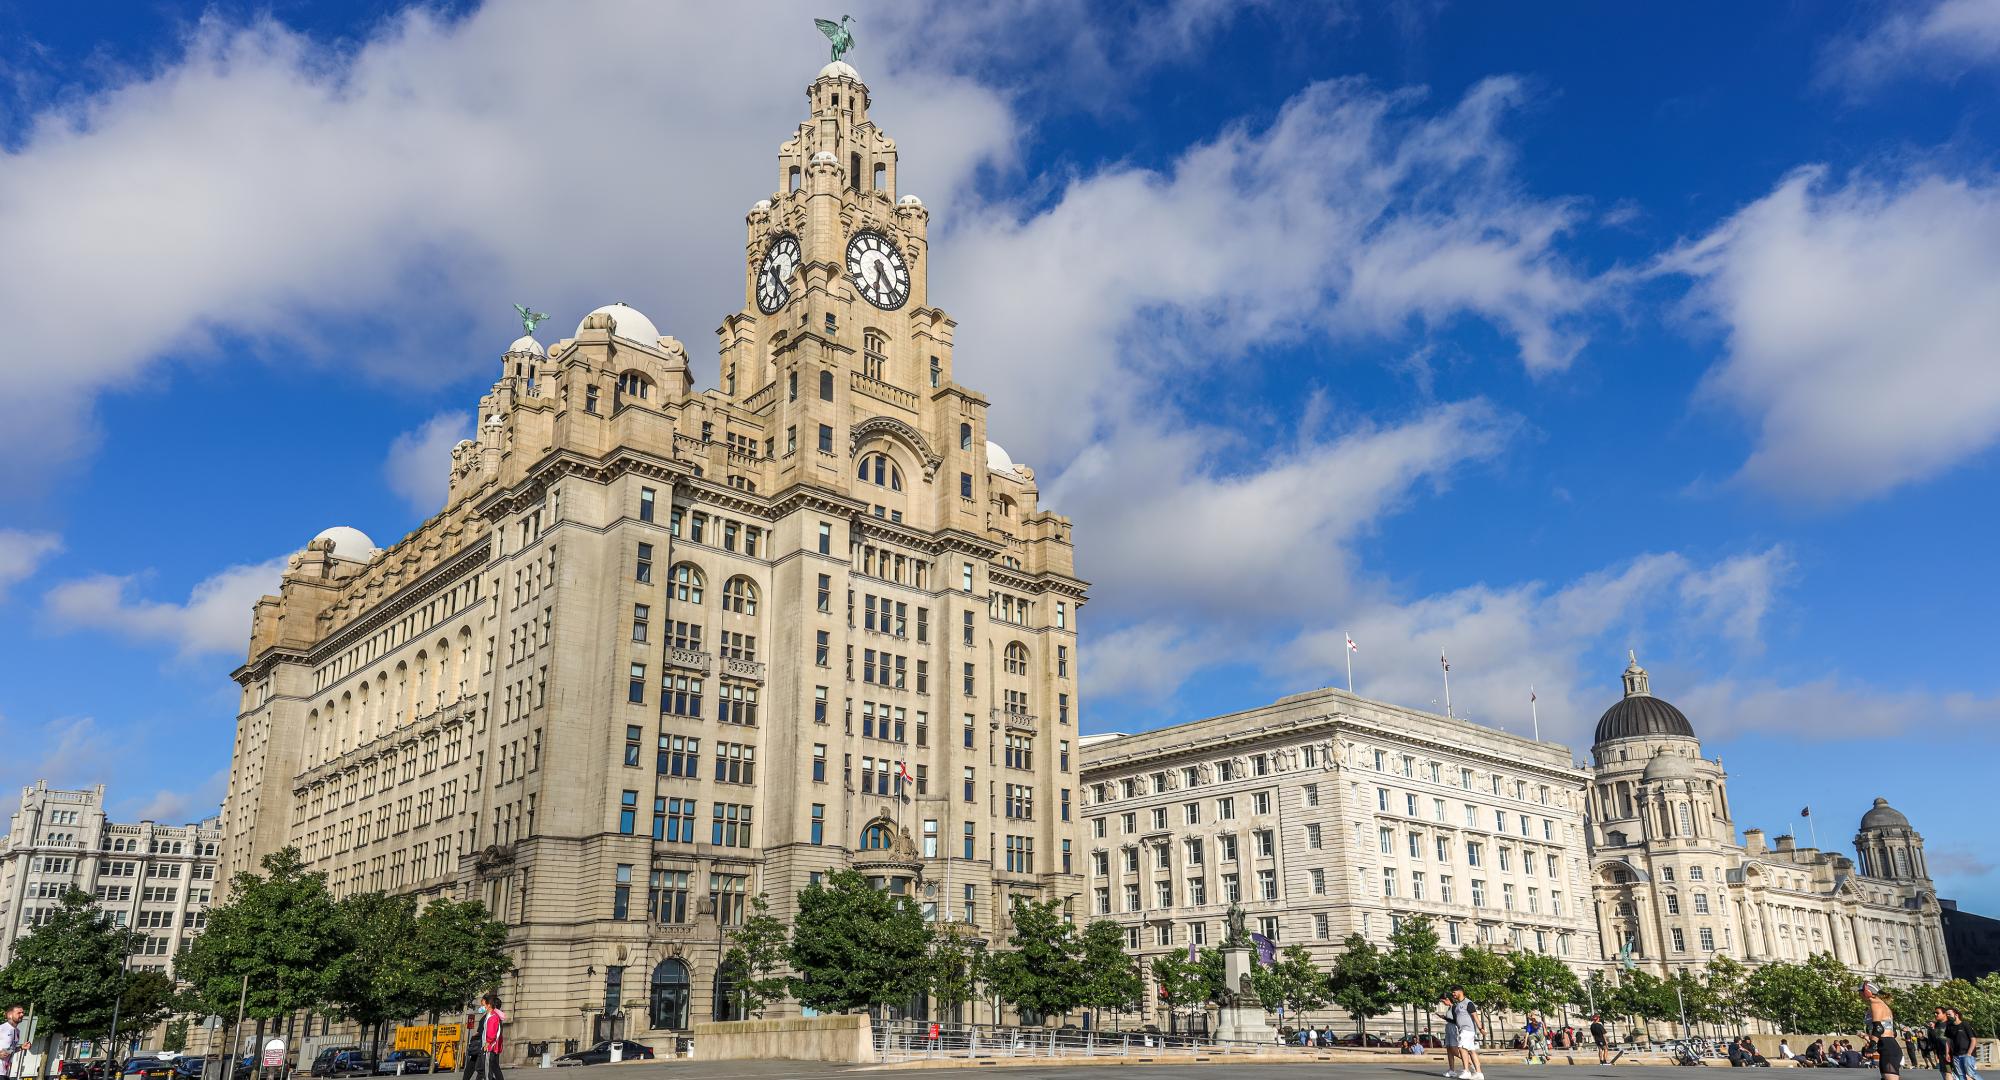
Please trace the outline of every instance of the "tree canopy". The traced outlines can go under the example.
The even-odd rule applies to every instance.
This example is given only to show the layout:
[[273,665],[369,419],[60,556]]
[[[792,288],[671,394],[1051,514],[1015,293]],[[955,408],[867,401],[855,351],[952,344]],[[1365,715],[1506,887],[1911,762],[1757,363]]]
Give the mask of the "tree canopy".
[[1008,949],[992,955],[987,962],[987,981],[994,994],[1020,1011],[1024,1019],[1060,1017],[1085,1003],[1088,986],[1083,959],[1083,944],[1073,924],[1062,918],[1060,901],[1017,900],[1012,907]]
[[1394,989],[1383,953],[1363,935],[1355,933],[1343,940],[1343,953],[1336,959],[1328,978],[1330,1002],[1347,1010],[1364,1034],[1368,1017],[1376,1015],[1396,1004]]
[[64,1035],[100,1038],[109,1035],[114,1007],[124,986],[125,1007],[119,1009],[121,1030],[150,1026],[164,1016],[173,993],[171,981],[155,971],[125,972],[126,958],[139,951],[145,935],[114,925],[86,892],[70,888],[60,898],[45,920],[15,942],[10,962],[0,970],[0,998],[31,1006],[48,1030]]
[[761,894],[750,899],[754,913],[730,935],[730,946],[721,961],[722,974],[732,988],[740,1014],[746,1018],[758,1016],[768,1004],[783,997],[787,986],[787,979],[778,973],[784,962],[788,931],[782,922],[768,913],[769,904]]
[[930,929],[910,897],[873,889],[862,875],[852,871],[837,871],[799,893],[799,909],[785,955],[795,974],[788,979],[789,995],[800,1004],[824,1013],[852,1012],[876,1006],[904,1003],[929,985]]

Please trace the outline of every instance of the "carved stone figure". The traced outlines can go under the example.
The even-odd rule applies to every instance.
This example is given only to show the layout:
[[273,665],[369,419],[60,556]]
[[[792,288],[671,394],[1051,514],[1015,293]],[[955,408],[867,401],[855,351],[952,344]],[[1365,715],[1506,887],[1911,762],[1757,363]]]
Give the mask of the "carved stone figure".
[[1226,935],[1223,944],[1224,949],[1247,947],[1251,944],[1247,929],[1245,911],[1237,904],[1233,903],[1227,908],[1226,921]]

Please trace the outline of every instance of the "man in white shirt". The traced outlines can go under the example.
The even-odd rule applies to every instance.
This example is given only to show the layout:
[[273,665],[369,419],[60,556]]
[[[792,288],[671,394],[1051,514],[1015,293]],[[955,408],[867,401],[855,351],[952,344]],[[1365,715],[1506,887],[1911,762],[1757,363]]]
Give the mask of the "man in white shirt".
[[4,1020],[0,1020],[0,1077],[15,1077],[20,1075],[21,1067],[25,1064],[21,1028],[25,1010],[19,1005],[8,1006],[4,1014]]

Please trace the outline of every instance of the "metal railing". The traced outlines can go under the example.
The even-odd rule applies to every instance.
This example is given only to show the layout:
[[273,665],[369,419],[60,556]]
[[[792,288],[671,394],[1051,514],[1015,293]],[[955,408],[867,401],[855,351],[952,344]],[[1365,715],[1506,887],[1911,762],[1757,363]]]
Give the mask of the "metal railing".
[[935,1034],[927,1021],[878,1021],[873,1028],[874,1047],[880,1062],[934,1059],[1112,1057],[1146,1060],[1164,1057],[1192,1060],[1247,1054],[1285,1054],[1305,1060],[1331,1060],[1339,1055],[1357,1052],[1357,1048],[1319,1048],[1279,1042],[1225,1042],[1205,1035],[1133,1031],[1086,1031],[1071,1027],[1056,1029],[977,1025],[938,1024]]

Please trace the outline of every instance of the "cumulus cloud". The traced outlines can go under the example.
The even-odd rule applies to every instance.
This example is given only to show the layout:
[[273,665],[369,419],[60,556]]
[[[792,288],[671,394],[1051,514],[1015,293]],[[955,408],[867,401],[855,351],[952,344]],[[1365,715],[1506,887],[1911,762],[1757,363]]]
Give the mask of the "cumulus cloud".
[[449,490],[451,451],[457,442],[470,437],[472,421],[469,412],[458,410],[439,414],[414,430],[400,434],[392,441],[384,467],[385,479],[391,490],[404,499],[411,508],[426,517],[442,509]]
[[171,645],[183,660],[207,654],[240,652],[248,646],[252,607],[261,596],[275,593],[287,559],[282,557],[264,562],[229,567],[195,584],[186,601],[179,603],[145,599],[132,595],[144,576],[100,574],[56,585],[44,596],[44,616],[59,630],[99,630],[138,642]]
[[1767,679],[1711,679],[1689,689],[1675,700],[1688,714],[1704,716],[1702,735],[1723,737],[1753,731],[1819,738],[1889,737],[1908,732],[1983,731],[2000,722],[2000,698],[1966,693],[1941,693],[1920,689],[1885,689],[1834,675],[1790,685]]
[[[93,94],[63,99],[34,118],[0,170],[0,229],[12,257],[0,268],[0,309],[24,313],[0,367],[20,398],[39,402],[0,429],[0,454],[38,466],[88,449],[94,400],[109,388],[134,384],[166,354],[208,356],[221,338],[267,353],[339,362],[376,377],[434,385],[491,364],[512,337],[510,303],[531,302],[563,323],[610,299],[627,298],[702,356],[717,315],[741,304],[740,283],[715,269],[741,260],[741,212],[778,183],[774,150],[805,115],[801,92],[825,56],[803,8],[790,4],[680,7],[611,1],[560,5],[498,0],[449,20],[419,6],[387,20],[362,40],[327,47],[264,17],[245,25],[212,15],[197,25],[179,58]],[[879,103],[874,116],[907,145],[923,147],[900,168],[900,183],[943,207],[974,169],[1011,153],[1014,115],[999,94],[953,76],[881,67],[865,71]],[[880,34],[919,32],[923,20],[882,17]],[[120,319],[96,317],[104,296],[118,296]]]
[[5,600],[8,589],[33,575],[45,560],[62,549],[60,537],[52,532],[0,529],[0,600]]
[[63,717],[40,725],[17,724],[12,718],[0,713],[0,729],[8,732],[9,753],[0,756],[0,791],[9,791],[43,779],[54,786],[77,787],[102,782],[116,758],[121,754],[122,741],[100,727],[92,716]]
[[1842,37],[1829,45],[1822,56],[1820,82],[1859,93],[1897,77],[1956,78],[1975,68],[2000,61],[2000,0],[1934,0],[1927,4],[1915,3],[1890,6],[1886,16],[1856,35]]
[[1957,178],[1927,172],[1887,181],[1859,175],[1837,181],[1821,166],[1794,171],[1772,191],[1707,234],[1665,255],[1658,268],[1693,278],[1692,303],[1727,331],[1726,356],[1704,379],[1704,396],[1743,413],[1758,428],[1754,445],[1739,479],[1782,498],[1826,505],[1861,501],[1934,476],[1993,446],[2000,432],[2000,178],[1990,174]]
[[209,776],[192,790],[164,788],[155,791],[128,816],[143,820],[176,824],[196,822],[219,813],[220,805],[227,788],[228,770],[224,769]]
[[1568,201],[1522,194],[1509,173],[1515,152],[1498,129],[1527,97],[1522,83],[1501,77],[1481,83],[1456,102],[1430,113],[1419,91],[1383,92],[1355,79],[1317,83],[1292,98],[1266,127],[1233,126],[1157,170],[1120,164],[1074,178],[1050,201],[996,204],[968,211],[934,256],[935,295],[956,298],[960,376],[1014,405],[995,425],[1030,460],[1068,458],[1129,412],[1151,413],[1181,379],[1211,374],[1216,364],[1241,362],[1259,346],[1296,342],[1315,332],[1346,340],[1409,337],[1469,319],[1492,323],[1515,342],[1521,363],[1538,374],[1568,366],[1583,343],[1582,321],[1604,294],[1601,284],[1566,261],[1558,244],[1580,215]]

